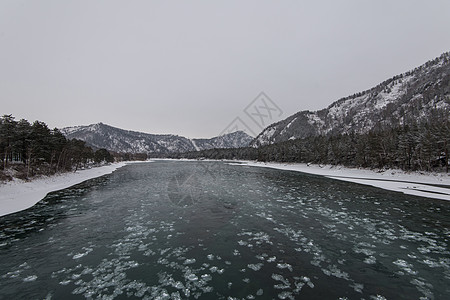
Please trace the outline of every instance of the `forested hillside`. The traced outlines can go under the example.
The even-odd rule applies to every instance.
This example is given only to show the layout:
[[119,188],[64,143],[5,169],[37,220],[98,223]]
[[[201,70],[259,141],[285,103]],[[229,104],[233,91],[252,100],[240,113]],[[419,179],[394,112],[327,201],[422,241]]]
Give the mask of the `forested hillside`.
[[440,56],[410,71],[393,77],[366,91],[357,93],[334,102],[328,107],[318,111],[301,111],[279,122],[272,124],[262,131],[251,144],[256,147],[295,139],[321,135],[358,134],[365,133],[380,126],[394,128],[407,125],[414,121],[418,123],[423,123],[434,117],[435,113],[449,113],[450,109],[450,53],[445,53]]
[[3,115],[0,119],[0,157],[1,161],[0,172],[0,180],[11,179],[13,176],[25,179],[37,175],[43,174],[48,175],[60,172],[70,171],[98,163],[114,161],[114,157],[109,152],[104,149],[99,149],[95,152],[82,141],[77,139],[69,140],[57,129],[49,129],[45,123],[40,121],[36,121],[31,124],[29,121],[22,119],[18,121],[11,115]]
[[360,134],[355,133],[334,135],[330,134],[297,139],[264,146],[257,148],[250,147],[235,149],[215,149],[174,155],[170,157],[177,158],[238,159],[249,160],[327,164],[369,168],[399,168],[404,170],[425,171],[443,171],[448,172],[448,160],[450,140],[450,123],[448,113],[436,113],[428,121],[419,123],[412,121],[407,124],[395,128],[385,127],[378,127],[366,133]]
[[450,136],[450,53],[445,53],[438,57],[411,71],[393,77],[366,91],[355,94],[332,103],[328,108],[314,112],[301,111],[279,122],[270,125],[255,138],[250,147],[237,149],[219,149],[170,155],[177,158],[243,159],[250,160],[288,162],[294,162],[341,165],[368,168],[400,168],[404,170],[444,171],[448,172],[448,163]]

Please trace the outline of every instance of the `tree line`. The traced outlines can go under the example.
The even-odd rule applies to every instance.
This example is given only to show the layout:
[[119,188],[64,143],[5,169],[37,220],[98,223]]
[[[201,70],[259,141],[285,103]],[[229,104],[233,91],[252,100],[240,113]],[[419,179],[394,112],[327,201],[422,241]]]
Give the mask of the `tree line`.
[[2,174],[1,179],[8,179],[7,171],[15,173],[14,175],[20,178],[28,178],[33,176],[42,174],[49,175],[59,172],[72,171],[89,165],[98,164],[105,162],[114,162],[114,157],[105,149],[99,149],[95,151],[83,141],[75,139],[69,140],[56,128],[51,130],[44,122],[38,121],[31,123],[24,119],[18,121],[11,115],[3,115],[0,119],[0,158],[2,163],[0,167]]
[[[286,141],[257,148],[250,147],[227,149],[213,149],[191,152],[166,154],[162,156],[171,158],[206,159],[228,159],[325,164],[370,168],[399,168],[404,170],[425,171],[448,171],[449,162],[450,122],[447,112],[435,115],[426,122],[416,123],[412,120],[407,124],[393,128],[380,125],[365,133],[327,134]],[[162,154],[126,153],[111,153],[105,149],[94,150],[83,141],[76,139],[69,140],[56,128],[51,130],[44,122],[38,121],[31,123],[23,119],[18,121],[11,115],[3,115],[0,119],[0,180],[10,179],[11,175],[21,178],[28,178],[41,174],[50,175],[59,172],[71,171],[97,164],[119,160],[145,160],[149,157],[161,157]]]
[[343,134],[333,134],[315,136],[287,141],[255,148],[250,147],[235,149],[215,149],[185,153],[179,153],[168,156],[172,158],[209,159],[233,159],[284,162],[290,162],[341,165],[352,167],[375,168],[381,169],[388,168],[396,168],[414,171],[448,171],[448,163],[450,135],[450,123],[448,113],[440,116],[435,116],[427,122],[418,124],[411,123],[393,128],[379,126],[369,132],[360,134],[353,133]]

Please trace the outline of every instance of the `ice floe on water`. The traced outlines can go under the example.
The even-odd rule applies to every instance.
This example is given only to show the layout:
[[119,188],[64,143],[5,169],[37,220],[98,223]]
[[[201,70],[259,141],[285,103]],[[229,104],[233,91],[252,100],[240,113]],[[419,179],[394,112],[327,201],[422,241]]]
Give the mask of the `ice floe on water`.
[[247,265],[249,269],[252,269],[254,271],[258,271],[262,269],[260,268],[262,268],[264,264],[262,263],[259,263],[255,264],[249,264]]
[[38,278],[37,275],[30,275],[23,279],[24,282],[29,282],[34,281]]
[[[0,234],[0,248],[5,249],[21,242],[22,237],[33,231],[33,237],[41,235],[41,228],[46,235],[41,244],[47,245],[63,258],[46,273],[41,270],[42,264],[48,257],[44,254],[36,260],[26,255],[1,271],[0,278],[4,282],[30,286],[39,285],[50,277],[52,293],[45,292],[41,298],[61,292],[88,299],[140,298],[151,299],[298,299],[316,296],[325,299],[394,299],[395,290],[384,286],[405,286],[410,298],[439,299],[446,290],[441,281],[450,280],[450,253],[447,240],[450,232],[446,227],[447,206],[418,208],[416,201],[392,199],[376,193],[346,188],[347,183],[324,181],[329,179],[308,178],[271,170],[251,169],[248,174],[236,167],[227,166],[227,171],[239,178],[203,179],[211,184],[202,189],[202,199],[187,207],[175,207],[167,204],[165,183],[158,183],[158,176],[172,177],[170,169],[165,167],[147,175],[133,176],[127,173],[117,185],[131,176],[129,185],[123,185],[120,198],[117,191],[108,195],[117,201],[100,198],[97,190],[94,203],[111,203],[108,213],[95,212],[105,220],[99,223],[89,207],[81,205],[92,200],[86,191],[65,200],[64,217],[60,220],[55,216],[44,218],[50,227],[39,226],[39,219],[24,221],[26,229],[12,226]],[[72,237],[79,240],[64,240],[67,223],[72,227]],[[106,226],[99,229],[88,224],[89,218],[96,219],[95,225]],[[144,185],[134,182],[147,178]],[[232,208],[221,205],[233,202]],[[75,225],[83,221],[87,224]]]
[[399,275],[404,275],[405,273],[413,275],[416,275],[417,273],[417,272],[413,270],[413,265],[402,259],[398,259],[392,263],[399,267],[401,271],[398,272]]
[[291,265],[287,263],[278,263],[277,266],[277,268],[284,269],[288,269],[291,273],[293,270],[293,269]]
[[279,289],[290,288],[290,282],[285,278],[281,275],[279,274],[272,274],[272,279],[274,279],[276,281],[282,282],[275,285],[275,288]]
[[86,247],[82,247],[82,250],[83,248],[84,252],[82,252],[74,254],[72,258],[75,260],[76,259],[82,258],[83,257],[87,255],[94,250],[93,249],[93,248]]
[[188,264],[192,264],[196,262],[196,259],[194,258],[190,259],[186,259],[183,264],[188,265]]

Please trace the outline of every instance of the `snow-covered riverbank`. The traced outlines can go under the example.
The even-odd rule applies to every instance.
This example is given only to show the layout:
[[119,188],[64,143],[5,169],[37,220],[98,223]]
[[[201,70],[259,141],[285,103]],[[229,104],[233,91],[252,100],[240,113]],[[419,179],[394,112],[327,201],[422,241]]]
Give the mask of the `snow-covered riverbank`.
[[293,164],[279,163],[268,163],[249,161],[241,161],[236,165],[273,168],[281,170],[297,171],[312,174],[324,176],[335,179],[367,185],[407,194],[450,201],[450,174],[440,173],[407,172],[399,170],[388,170],[380,172],[372,170],[364,169],[348,168],[340,166],[332,166],[328,165],[324,166],[297,163]]
[[[324,176],[335,179],[373,186],[385,189],[413,195],[450,201],[450,176],[446,174],[407,172],[399,170],[389,170],[381,172],[377,172],[372,170],[362,169],[348,168],[340,166],[325,166],[302,164],[268,163],[249,161],[240,161],[229,163],[244,166],[275,168],[281,170],[297,171],[312,174]],[[50,192],[64,189],[89,179],[102,176],[110,173],[123,166],[128,163],[122,162],[96,168],[78,171],[74,173],[66,173],[55,176],[39,178],[29,182],[18,180],[0,185],[0,216],[6,215],[26,209],[32,206],[41,200]]]
[[1,216],[24,210],[34,205],[45,197],[50,192],[64,189],[87,180],[105,175],[111,173],[126,164],[125,162],[120,162],[109,165],[68,173],[47,177],[42,177],[28,182],[21,180],[17,180],[0,185],[0,216]]

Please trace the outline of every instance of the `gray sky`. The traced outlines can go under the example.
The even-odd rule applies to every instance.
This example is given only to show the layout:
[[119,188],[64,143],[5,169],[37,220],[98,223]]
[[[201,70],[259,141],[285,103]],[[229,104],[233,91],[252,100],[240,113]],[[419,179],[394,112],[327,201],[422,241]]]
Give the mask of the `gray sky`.
[[171,133],[191,137],[211,137],[219,134],[237,117],[248,124],[243,109],[263,90],[283,111],[282,119],[300,110],[315,110],[323,108],[340,98],[372,87],[388,78],[413,68],[450,50],[450,1],[379,0],[329,1],[104,1],[38,1],[0,0],[0,114],[13,114],[17,119],[42,120],[52,128],[101,122],[126,129],[155,133]]

